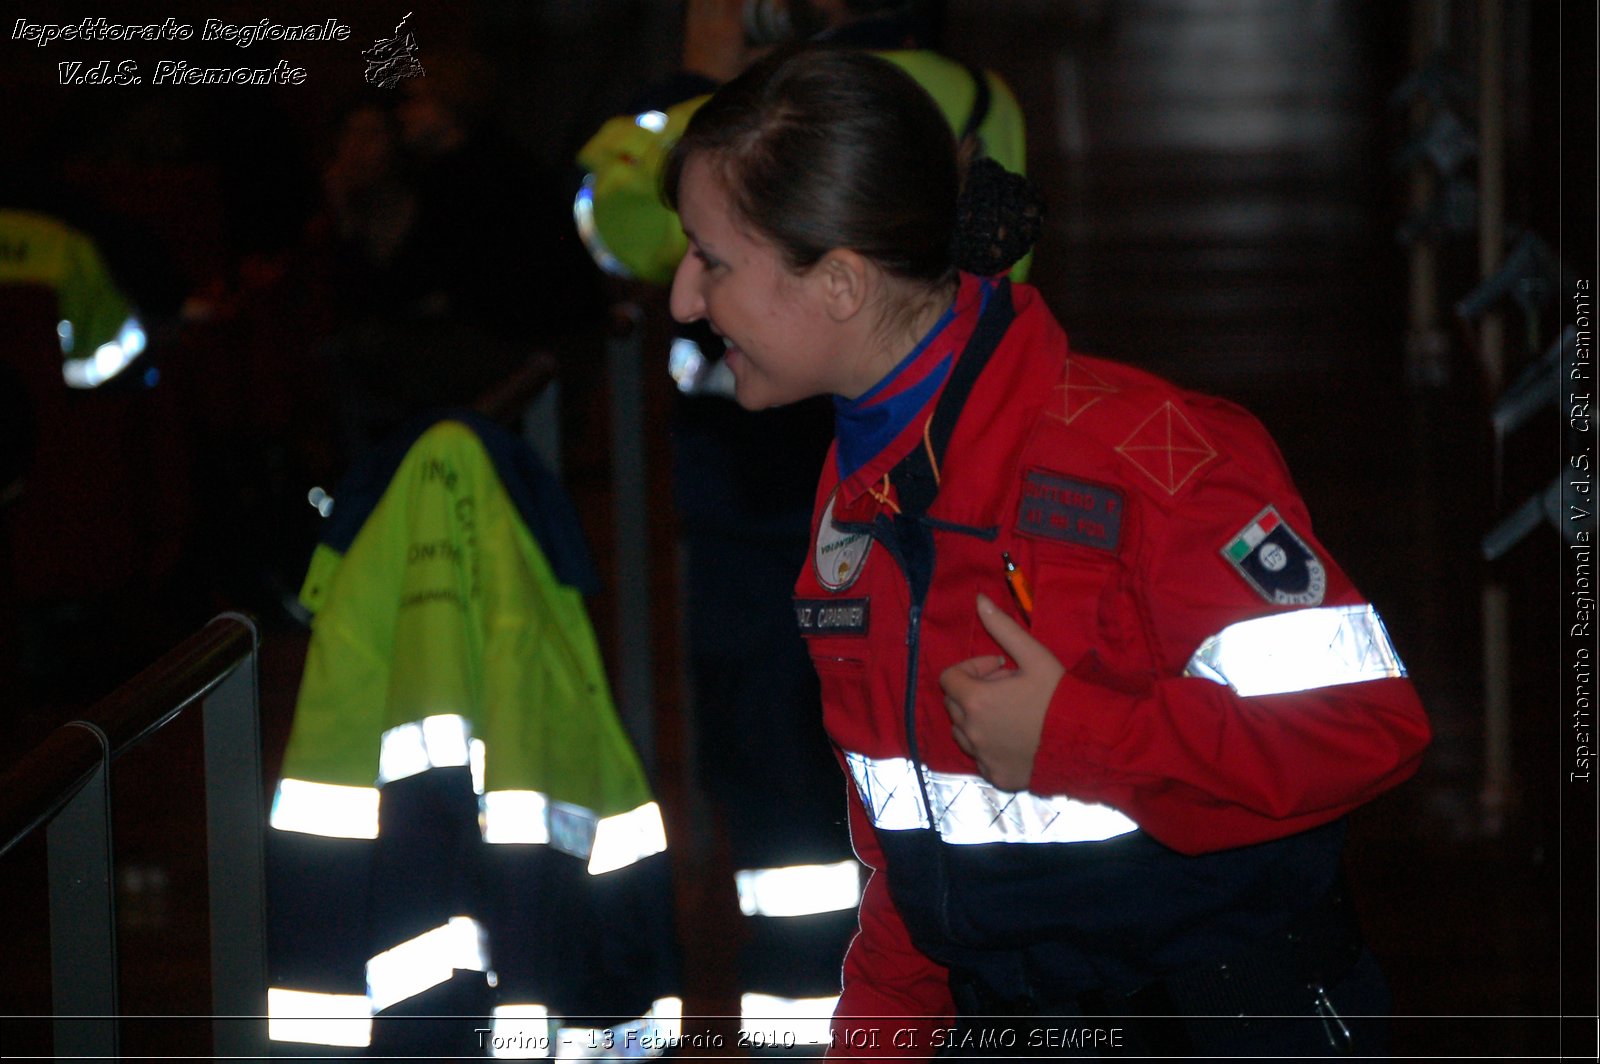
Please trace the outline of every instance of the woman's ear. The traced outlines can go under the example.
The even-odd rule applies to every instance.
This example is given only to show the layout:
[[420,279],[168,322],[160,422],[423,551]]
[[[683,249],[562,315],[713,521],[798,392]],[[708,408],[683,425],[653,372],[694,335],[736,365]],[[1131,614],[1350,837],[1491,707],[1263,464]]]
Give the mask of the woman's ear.
[[867,305],[869,281],[871,266],[863,255],[848,249],[838,248],[828,252],[817,265],[816,270],[826,311],[834,321],[842,323],[854,318]]

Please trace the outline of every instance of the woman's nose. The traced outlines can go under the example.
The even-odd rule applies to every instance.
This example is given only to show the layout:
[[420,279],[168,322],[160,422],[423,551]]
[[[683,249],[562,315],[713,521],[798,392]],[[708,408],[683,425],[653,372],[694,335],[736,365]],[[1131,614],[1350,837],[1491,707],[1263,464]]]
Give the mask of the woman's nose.
[[700,264],[692,251],[685,254],[675,273],[671,287],[669,307],[672,315],[678,322],[687,324],[699,320],[705,316],[705,307],[699,283]]

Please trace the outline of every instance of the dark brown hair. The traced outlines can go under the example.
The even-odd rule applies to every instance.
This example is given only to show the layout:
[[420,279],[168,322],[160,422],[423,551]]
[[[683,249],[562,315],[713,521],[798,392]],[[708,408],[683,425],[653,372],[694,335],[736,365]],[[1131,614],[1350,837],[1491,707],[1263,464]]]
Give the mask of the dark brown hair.
[[856,250],[893,275],[935,286],[953,277],[952,238],[956,222],[959,181],[955,137],[946,119],[922,87],[892,63],[864,52],[813,45],[781,50],[756,64],[722,88],[696,112],[666,161],[663,193],[675,209],[683,170],[689,158],[700,153],[710,157],[730,196],[736,215],[776,246],[794,270],[806,269],[835,247]]

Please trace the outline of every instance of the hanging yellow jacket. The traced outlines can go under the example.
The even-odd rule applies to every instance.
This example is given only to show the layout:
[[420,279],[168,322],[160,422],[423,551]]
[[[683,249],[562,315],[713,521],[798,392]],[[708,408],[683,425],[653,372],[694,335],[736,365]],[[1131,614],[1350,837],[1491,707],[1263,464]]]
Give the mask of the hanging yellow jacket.
[[[483,421],[454,417],[439,421],[367,464],[336,497],[335,530],[317,547],[301,596],[316,617],[272,816],[269,887],[273,936],[273,1038],[337,1043],[290,1018],[327,1012],[329,990],[351,1022],[409,1009],[452,1010],[428,999],[440,986],[478,972],[473,1006],[519,1017],[604,1017],[648,1025],[670,1007],[675,976],[663,823],[637,756],[617,717],[579,587],[558,576],[541,545],[575,529],[567,512],[548,505],[554,478],[539,479],[521,442]],[[389,1048],[462,1052],[464,1046],[422,1047],[413,1041]],[[383,484],[369,513],[359,499]]]
[[[645,807],[651,798],[639,761],[618,720],[580,591],[559,582],[501,482],[477,433],[461,421],[446,420],[429,429],[413,445],[347,553],[319,545],[302,596],[316,615],[284,776],[368,787],[402,769],[380,763],[379,736],[438,717],[458,717],[485,744],[484,795],[533,791],[590,811],[598,821]],[[524,836],[535,829],[514,819],[501,823],[490,800],[487,831]]]
[[[661,111],[613,117],[580,150],[576,160],[587,173],[573,208],[579,231],[597,264],[610,273],[664,285],[669,283],[688,245],[677,216],[662,199],[660,183],[667,155],[707,96],[698,96]],[[933,97],[955,131],[964,127],[980,95],[972,71],[963,64],[930,50],[894,50],[875,53],[901,67]],[[990,102],[977,131],[986,154],[1013,172],[1025,173],[1025,128],[1021,108],[1005,83],[993,72],[984,72]],[[1025,280],[1031,255],[1011,269],[1012,279]]]

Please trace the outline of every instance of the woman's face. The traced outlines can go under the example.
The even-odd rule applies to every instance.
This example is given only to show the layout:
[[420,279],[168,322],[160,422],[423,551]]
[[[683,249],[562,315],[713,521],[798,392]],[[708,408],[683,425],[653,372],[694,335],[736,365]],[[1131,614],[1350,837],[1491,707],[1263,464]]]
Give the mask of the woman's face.
[[736,381],[735,396],[740,405],[753,411],[839,390],[831,377],[836,372],[835,335],[823,301],[822,285],[816,271],[793,273],[776,247],[737,220],[716,169],[704,155],[694,155],[686,162],[679,185],[678,210],[690,247],[679,266],[671,290],[671,312],[676,319],[686,323],[704,319],[727,344],[725,360]]

